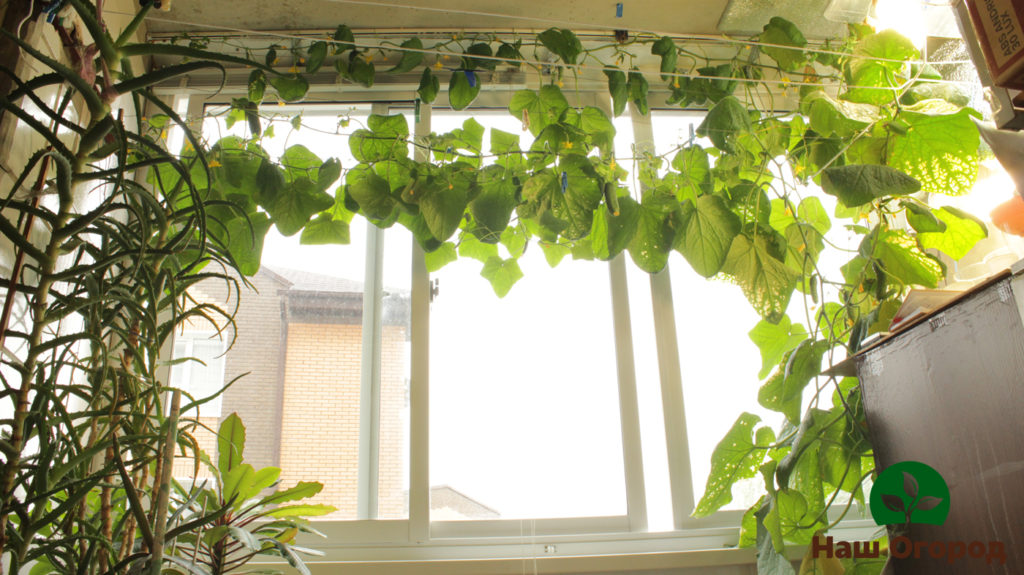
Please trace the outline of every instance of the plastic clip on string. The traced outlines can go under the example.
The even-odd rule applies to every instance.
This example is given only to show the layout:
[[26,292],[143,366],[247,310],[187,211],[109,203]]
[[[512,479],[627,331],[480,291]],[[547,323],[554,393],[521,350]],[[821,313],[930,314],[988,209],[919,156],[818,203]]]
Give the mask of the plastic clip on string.
[[63,4],[60,0],[54,0],[43,8],[47,15],[46,18],[47,23],[52,24],[56,22],[58,18],[58,14]]
[[563,171],[561,173],[561,193],[564,194],[566,193],[568,185],[568,177],[567,172]]
[[620,2],[616,4],[616,18],[621,18],[623,15],[623,3]]

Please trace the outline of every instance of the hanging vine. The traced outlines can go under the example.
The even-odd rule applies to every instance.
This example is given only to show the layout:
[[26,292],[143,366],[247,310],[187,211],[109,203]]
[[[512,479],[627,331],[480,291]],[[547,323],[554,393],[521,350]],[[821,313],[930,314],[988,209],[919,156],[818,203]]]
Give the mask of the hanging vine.
[[[856,379],[820,375],[825,368],[858,350],[865,338],[885,330],[910,286],[937,287],[946,273],[939,253],[958,260],[986,233],[984,223],[953,208],[933,209],[921,200],[926,193],[966,194],[976,177],[978,137],[962,95],[921,59],[912,43],[895,33],[854,26],[844,43],[812,47],[793,24],[774,17],[756,39],[730,47],[727,57],[665,37],[639,36],[602,44],[584,43],[570,30],[552,28],[532,37],[456,36],[428,45],[420,37],[372,43],[340,25],[331,38],[296,40],[291,47],[239,48],[234,55],[210,48],[211,40],[193,37],[169,44],[133,44],[120,47],[120,57],[166,55],[252,68],[245,96],[233,100],[226,121],[246,123],[249,137],[226,136],[200,152],[188,143],[175,164],[154,164],[148,181],[162,190],[194,189],[197,193],[176,196],[179,210],[204,209],[210,220],[206,231],[247,276],[259,270],[263,238],[272,226],[306,244],[348,243],[348,225],[357,214],[379,227],[405,226],[424,250],[430,271],[462,256],[476,259],[499,297],[523,277],[518,261],[530,244],[537,244],[553,267],[565,259],[610,260],[627,251],[637,267],[654,274],[664,269],[672,251],[678,251],[699,275],[735,282],[762,319],[748,334],[761,353],[759,403],[786,418],[776,431],[748,412],[741,415],[715,450],[706,489],[693,514],[706,517],[731,502],[734,483],[761,475],[766,493],[744,516],[741,545],[757,547],[761,573],[793,572],[783,555],[786,543],[806,544],[838,521],[828,510],[864,501],[863,484],[874,471]],[[448,103],[456,110],[468,109],[497,69],[535,69],[542,85],[514,92],[507,109],[534,138],[525,150],[519,134],[492,129],[485,148],[485,128],[473,118],[451,132],[416,139],[403,115],[370,115],[365,124],[344,133],[357,165],[346,166],[294,144],[276,160],[262,147],[270,101],[298,102],[308,95],[310,77],[329,65],[354,89],[371,86],[383,74],[420,74],[413,99],[431,104],[446,80]],[[652,82],[662,84],[668,105],[709,109],[693,140],[667,153],[615,158],[613,120],[602,108],[574,105],[566,83],[590,79],[593,71],[606,83],[613,117],[631,105],[638,114],[649,114]],[[840,224],[861,238],[837,276],[820,266],[821,253],[834,247],[826,234]],[[797,109],[782,111],[780,88],[793,93]],[[167,114],[148,119],[154,130],[180,120]],[[830,215],[816,194],[819,188],[838,202]],[[147,160],[129,151],[128,169]],[[375,61],[388,61],[391,68],[378,73]],[[629,176],[639,181],[639,193],[630,191]]]

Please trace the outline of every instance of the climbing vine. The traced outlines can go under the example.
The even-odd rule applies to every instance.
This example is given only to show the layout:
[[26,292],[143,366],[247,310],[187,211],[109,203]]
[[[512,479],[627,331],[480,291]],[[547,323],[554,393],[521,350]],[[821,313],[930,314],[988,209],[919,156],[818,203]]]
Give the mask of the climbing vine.
[[[786,543],[807,544],[862,499],[873,465],[857,380],[820,374],[858,349],[867,337],[887,330],[904,294],[912,286],[937,287],[945,277],[943,258],[959,259],[986,234],[984,223],[958,209],[928,207],[927,194],[965,194],[976,177],[979,140],[964,95],[927,64],[910,41],[895,33],[855,25],[842,43],[811,46],[794,24],[774,17],[758,37],[714,54],[671,38],[638,36],[605,43],[581,40],[573,31],[552,28],[532,37],[458,36],[429,43],[415,36],[398,43],[359,37],[343,25],[332,36],[230,55],[210,48],[208,39],[188,38],[160,48],[183,56],[251,66],[247,94],[232,101],[227,123],[246,122],[250,136],[224,138],[210,145],[208,173],[194,149],[181,154],[194,165],[191,173],[159,168],[150,172],[151,182],[170,190],[186,179],[203,193],[215,222],[207,232],[226,247],[246,275],[258,271],[263,237],[271,226],[308,244],[348,243],[348,225],[357,214],[381,228],[401,225],[412,231],[432,271],[461,256],[478,259],[497,296],[504,296],[523,275],[517,262],[529,245],[537,244],[553,267],[566,259],[609,260],[624,252],[643,271],[660,273],[674,249],[702,276],[737,283],[762,319],[748,334],[762,356],[760,405],[784,415],[783,427],[774,430],[752,414],[742,413],[714,452],[710,477],[693,515],[706,517],[731,502],[735,482],[761,476],[766,494],[744,514],[741,545],[757,547],[760,573],[790,573],[793,569],[783,557]],[[363,126],[340,126],[357,165],[344,166],[295,144],[274,160],[261,145],[273,101],[294,102],[306,97],[312,75],[331,65],[351,89],[372,86],[381,75],[420,73],[411,101],[433,103],[445,81],[451,108],[468,109],[497,70],[533,68],[541,85],[513,93],[507,109],[534,139],[525,147],[518,134],[486,128],[472,118],[452,132],[413,138],[406,117],[371,115]],[[629,158],[615,158],[613,118],[601,108],[575,105],[572,84],[593,72],[606,84],[612,116],[666,105],[709,110],[692,140],[667,153],[638,152]],[[850,248],[834,245],[828,234],[841,226],[860,239]],[[846,261],[836,274],[819,263],[825,251],[839,252]],[[857,565],[857,573],[879,572],[881,563]],[[818,190],[837,199],[830,214]],[[151,117],[155,130],[176,117]],[[376,71],[375,58],[388,62],[389,69]],[[182,209],[196,198],[182,197]]]

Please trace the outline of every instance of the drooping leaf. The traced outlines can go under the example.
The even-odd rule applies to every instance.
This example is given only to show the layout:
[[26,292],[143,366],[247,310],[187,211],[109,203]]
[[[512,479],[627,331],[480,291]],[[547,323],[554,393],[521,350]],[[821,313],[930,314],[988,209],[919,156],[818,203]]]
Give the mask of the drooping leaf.
[[486,263],[490,257],[498,257],[498,249],[496,243],[485,243],[480,241],[473,235],[464,233],[460,239],[458,247],[458,255],[461,257],[467,257],[478,260],[482,263]]
[[712,454],[711,471],[703,494],[693,513],[693,517],[706,517],[732,501],[732,487],[737,481],[754,477],[759,466],[766,456],[767,450],[755,445],[754,428],[760,421],[760,417],[749,413],[742,413],[725,436],[718,444]]
[[770,510],[774,504],[774,500],[771,505],[764,505],[755,514],[756,525],[757,567],[758,574],[777,575],[796,575],[790,561],[777,546],[776,541],[782,538],[777,520],[769,519]]
[[493,52],[489,44],[485,42],[479,42],[471,45],[467,48],[462,60],[464,68],[470,70],[481,68],[491,70],[495,69],[498,62],[492,58]]
[[361,162],[374,162],[408,157],[408,145],[406,141],[409,135],[408,121],[401,113],[388,116],[372,115],[368,118],[367,122],[370,129],[358,129],[349,138],[349,146],[355,158]]
[[248,98],[250,102],[258,103],[262,102],[265,94],[265,90],[267,82],[265,74],[262,70],[254,70],[250,75],[248,81]]
[[308,50],[306,58],[306,69],[307,73],[312,74],[316,73],[322,66],[327,55],[328,47],[326,42],[322,41],[318,41],[311,44]]
[[350,244],[349,223],[345,221],[336,219],[327,213],[322,213],[303,227],[299,244],[306,245],[340,244],[345,245]]
[[583,50],[582,44],[577,37],[572,31],[565,29],[550,28],[538,35],[538,40],[550,51],[556,55],[565,63],[571,65],[575,65],[578,56]]
[[719,196],[709,195],[702,195],[694,201],[687,201],[682,205],[680,230],[675,239],[674,248],[683,255],[697,273],[705,277],[712,277],[721,270],[733,240],[740,231],[741,223],[739,219]]
[[385,219],[391,214],[395,204],[395,200],[390,194],[390,190],[386,180],[375,173],[363,164],[349,171],[346,177],[347,185],[344,192],[357,203],[360,209],[367,217],[375,219]]
[[636,70],[628,72],[627,89],[629,95],[629,99],[634,105],[637,111],[642,115],[647,115],[649,110],[648,96],[649,88],[648,82],[643,74]]
[[539,245],[544,254],[546,261],[551,268],[555,268],[565,257],[571,254],[572,249],[564,244],[544,241],[540,241]]
[[613,104],[613,115],[617,117],[623,113],[629,100],[629,91],[625,73],[619,70],[605,70],[604,72],[608,81],[608,88]]
[[822,235],[826,234],[831,228],[832,223],[831,219],[818,198],[813,196],[809,196],[801,200],[797,210],[800,220],[809,224]]
[[921,182],[903,172],[888,166],[864,164],[828,167],[822,173],[822,187],[825,192],[836,197],[847,207],[855,207],[866,204],[878,198],[893,196],[902,196],[914,193],[921,189]]
[[265,213],[258,212],[249,215],[248,219],[240,217],[230,220],[227,226],[227,234],[229,235],[228,250],[237,263],[241,273],[246,276],[254,276],[260,268],[264,239],[272,223]]
[[489,243],[497,243],[502,233],[508,225],[516,205],[516,194],[517,190],[514,180],[505,177],[505,170],[499,166],[489,166],[481,171],[478,178],[481,190],[480,194],[470,203],[470,211],[477,225],[473,232],[480,240]]
[[334,198],[318,188],[312,181],[303,177],[295,180],[282,192],[277,195],[267,209],[275,225],[282,235],[290,236],[301,230],[313,215],[334,206]]
[[721,271],[733,276],[742,288],[749,302],[761,316],[771,322],[779,321],[784,313],[798,279],[798,273],[773,255],[763,234],[756,235],[753,240],[740,233],[733,241]]
[[596,210],[590,237],[593,247],[593,251],[596,258],[607,261],[612,259],[628,247],[636,232],[640,217],[639,204],[628,195],[619,197],[619,215],[614,215],[605,210]]
[[499,298],[503,298],[517,281],[524,276],[519,266],[516,258],[503,259],[499,257],[492,257],[485,263],[480,275],[490,282],[495,293]]
[[862,251],[869,250],[873,245],[873,254],[880,262],[885,273],[906,285],[919,285],[934,289],[945,273],[941,264],[920,250],[915,240],[903,231],[897,230],[885,230],[879,234],[876,241],[872,234],[866,237],[862,244]]
[[[549,169],[538,172],[523,185],[522,198],[525,205],[522,212],[539,219],[540,223],[555,233],[562,234],[569,240],[583,238],[591,230],[594,210],[600,205],[602,194],[594,168],[587,159],[576,155],[564,157],[557,172]],[[562,174],[565,174],[565,187],[562,186]]]
[[271,76],[269,82],[275,89],[283,101],[290,102],[302,101],[309,89],[308,81],[300,75],[297,74],[289,76]]
[[342,53],[347,50],[354,49],[354,34],[348,26],[343,24],[338,26],[333,36],[334,52],[337,55]]
[[732,153],[737,151],[736,142],[738,135],[751,131],[752,125],[747,108],[736,97],[728,96],[717,103],[709,112],[697,130],[698,135],[708,137],[716,147],[724,151]]
[[[807,57],[801,49],[807,45],[806,39],[799,29],[791,22],[783,18],[777,16],[772,18],[764,27],[759,39],[762,44],[761,50],[777,62],[782,69],[791,71],[799,68],[805,64]],[[793,49],[785,48],[781,46],[793,46]]]
[[280,159],[280,164],[285,170],[285,175],[286,181],[290,183],[298,179],[304,178],[316,182],[319,178],[319,169],[322,164],[322,160],[317,155],[301,144],[296,144],[286,149]]
[[849,137],[861,131],[881,119],[878,107],[870,104],[862,104],[834,99],[822,90],[817,90],[807,95],[802,99],[801,106],[802,111],[808,116],[811,129],[820,135],[828,137],[835,136],[845,138]]
[[772,323],[762,319],[748,334],[750,338],[759,349],[762,360],[762,367],[758,377],[762,379],[780,362],[785,354],[793,349],[808,336],[803,324],[792,324],[788,316],[783,316],[778,323]]
[[663,36],[652,44],[651,53],[661,57],[660,68],[661,78],[667,81],[671,80],[673,74],[675,73],[678,54],[677,48],[671,37]]
[[799,425],[803,390],[811,380],[821,372],[821,361],[830,346],[825,340],[813,341],[804,338],[788,356],[784,368],[771,377],[759,390],[758,401],[764,407],[783,413],[791,423]]
[[901,200],[900,205],[906,210],[905,214],[908,222],[913,229],[920,233],[940,233],[946,230],[946,224],[933,213],[933,210],[926,205],[911,199]]
[[649,273],[657,273],[665,268],[675,238],[674,219],[678,217],[679,206],[674,198],[657,197],[653,194],[647,194],[642,200],[638,210],[639,214],[636,231],[628,247],[630,256],[639,268]]
[[905,66],[902,61],[919,59],[920,55],[913,42],[893,30],[886,30],[863,38],[855,47],[853,56],[849,61],[846,73],[850,89],[842,95],[843,99],[882,106],[893,103],[898,95],[896,90],[903,82],[902,70]]
[[[481,84],[478,76],[472,70],[457,70],[452,72],[449,84],[449,102],[452,108],[456,110],[462,110],[469,106],[480,92]],[[471,83],[471,76],[473,79]]]
[[417,92],[421,100],[426,103],[432,103],[435,99],[440,90],[440,80],[432,73],[430,68],[424,68]]
[[919,233],[918,240],[923,248],[934,248],[944,253],[955,260],[961,259],[981,240],[987,237],[987,228],[985,224],[972,215],[950,206],[946,206],[932,212],[936,218],[944,224],[944,231]]
[[980,136],[970,117],[974,112],[968,108],[959,109],[944,102],[931,100],[902,109],[897,118],[908,125],[905,133],[890,134],[889,165],[906,173],[920,181],[922,191],[952,195],[962,195],[970,191],[977,176]]
[[823,553],[815,555],[815,547],[826,548],[826,539],[824,534],[815,534],[815,541],[808,548],[801,563],[800,569],[797,575],[844,575],[846,572],[839,558],[834,556],[830,557]]
[[545,85],[537,92],[529,90],[522,90],[515,93],[510,101],[509,108],[510,113],[517,118],[521,118],[535,137],[547,126],[558,121],[562,114],[569,106],[568,102],[558,87],[553,85]]
[[422,42],[417,36],[403,41],[399,48],[407,49],[401,52],[401,58],[395,66],[387,71],[389,73],[398,74],[410,72],[422,63],[424,53],[417,50],[422,50],[423,46]]
[[456,261],[458,257],[456,248],[454,244],[450,242],[444,242],[436,250],[425,253],[425,259],[427,271],[431,273],[435,272],[441,269],[450,262]]
[[680,150],[672,160],[672,167],[680,172],[682,176],[682,184],[676,198],[682,201],[689,199],[694,199],[698,196],[711,192],[713,188],[712,174],[708,154],[701,146],[694,144]]

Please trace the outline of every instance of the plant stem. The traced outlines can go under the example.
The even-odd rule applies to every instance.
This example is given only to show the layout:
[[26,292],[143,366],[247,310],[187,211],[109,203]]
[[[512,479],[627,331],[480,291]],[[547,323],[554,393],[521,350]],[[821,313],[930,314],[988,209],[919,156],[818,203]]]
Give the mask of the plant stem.
[[167,518],[175,448],[178,421],[180,409],[181,390],[174,390],[172,396],[170,414],[167,421],[167,431],[163,447],[162,460],[163,469],[159,482],[159,489],[156,500],[157,509],[154,521],[154,540],[151,552],[150,575],[160,575],[162,567],[164,540],[167,529]]
[[[25,440],[25,427],[30,405],[29,399],[40,354],[44,331],[48,324],[46,319],[52,281],[60,251],[61,242],[56,233],[52,233],[45,252],[46,260],[37,263],[41,266],[39,281],[32,299],[31,318],[33,325],[28,341],[28,350],[26,359],[21,369],[21,383],[17,393],[10,441],[11,449],[14,454],[4,466],[0,480],[0,557],[7,545],[8,518],[12,511],[11,505],[14,498],[14,486],[18,471],[21,466],[21,457]],[[54,225],[54,231],[66,226],[72,207],[71,197],[60,194],[58,213]],[[76,159],[73,173],[80,172],[83,164],[82,160]]]

